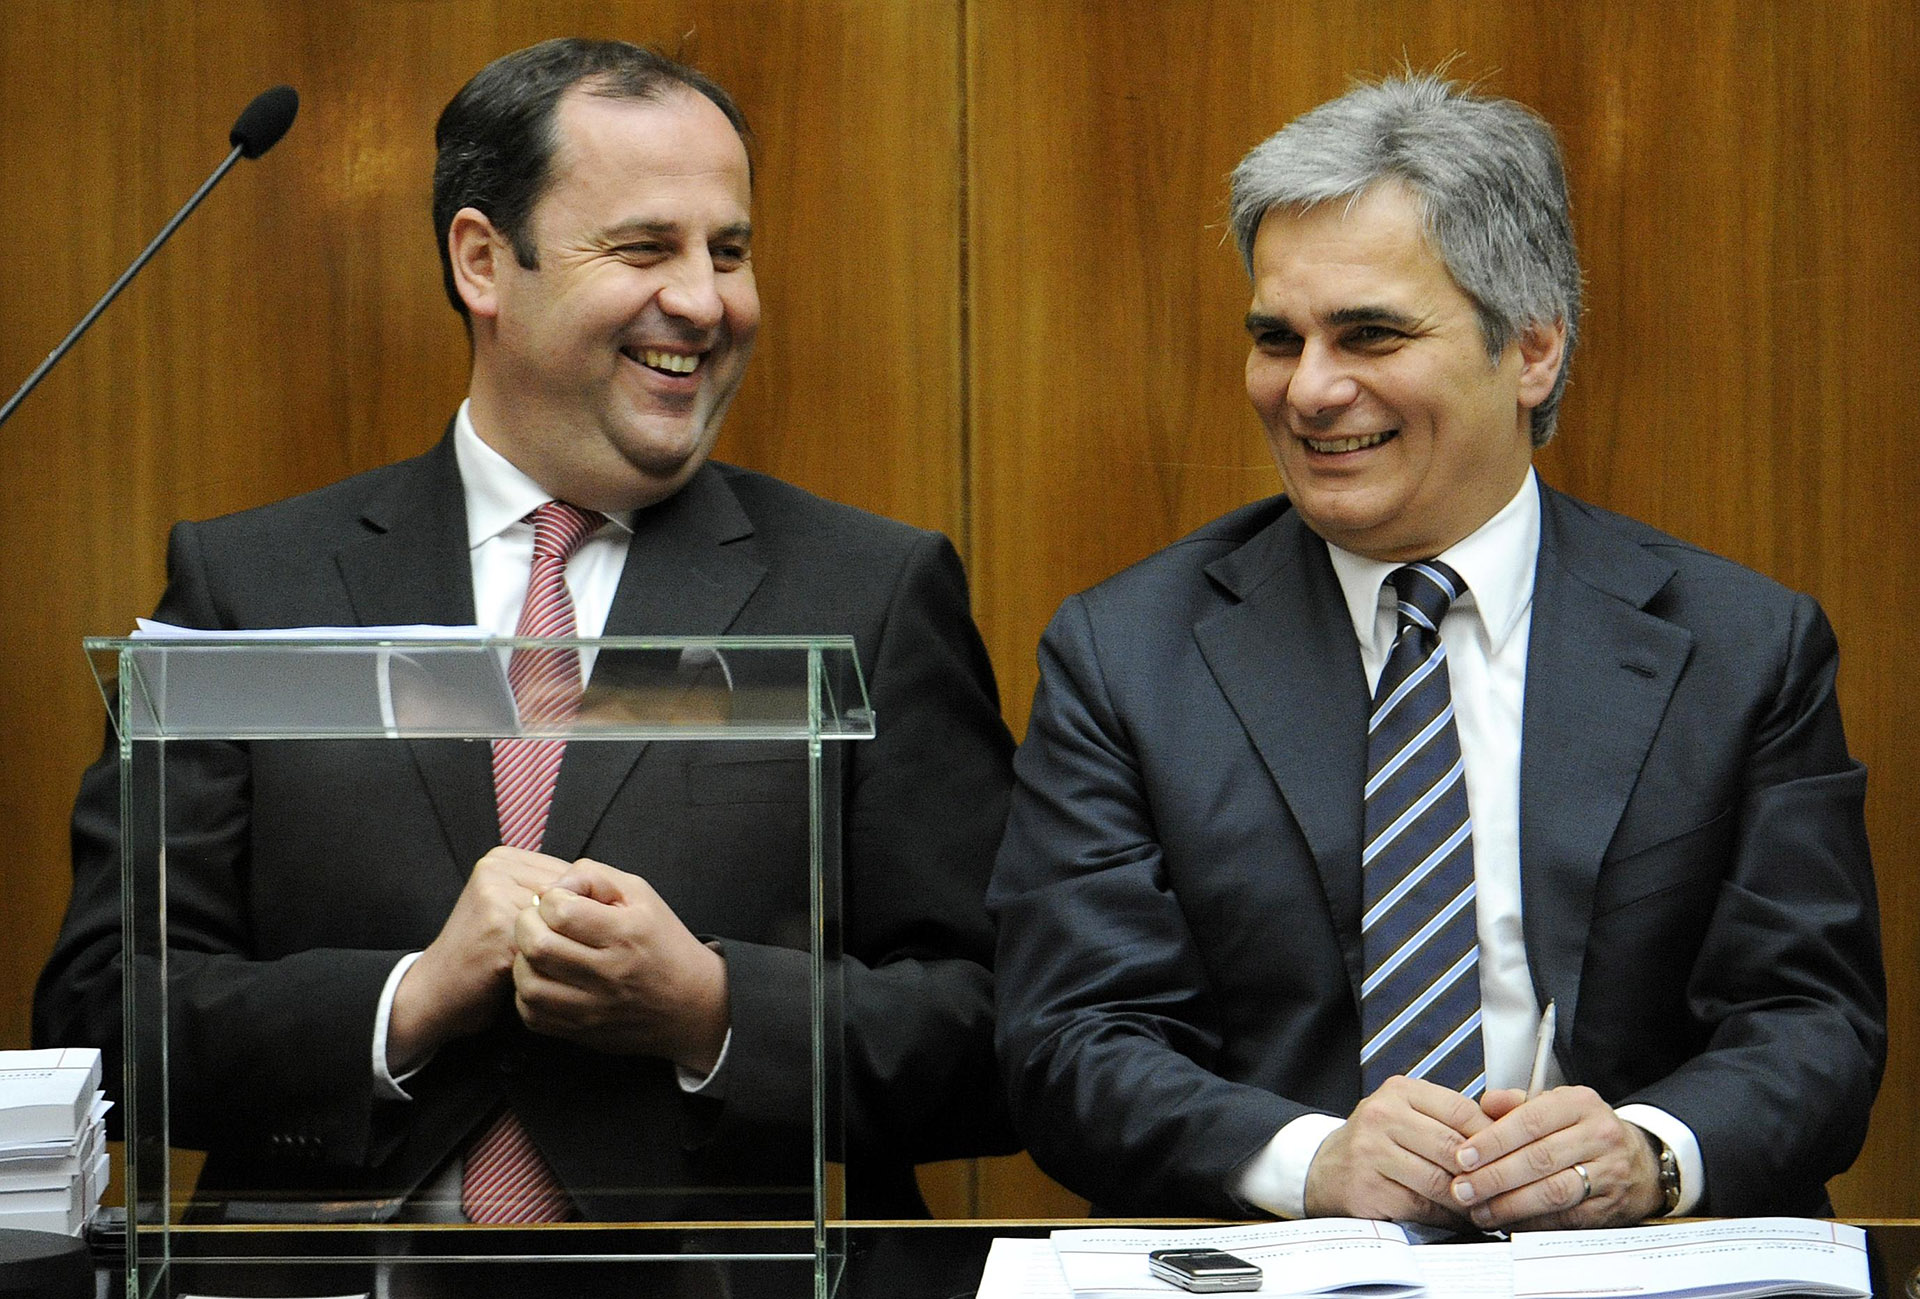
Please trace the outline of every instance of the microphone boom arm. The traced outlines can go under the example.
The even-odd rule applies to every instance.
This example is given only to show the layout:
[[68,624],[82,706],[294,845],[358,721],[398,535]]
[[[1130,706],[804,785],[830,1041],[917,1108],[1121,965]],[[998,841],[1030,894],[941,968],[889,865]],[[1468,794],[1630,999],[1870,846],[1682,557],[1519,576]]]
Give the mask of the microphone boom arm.
[[129,266],[64,339],[33,372],[0,410],[0,424],[4,424],[15,409],[68,350],[73,346],[111,302],[162,246],[177,228],[242,156],[242,148],[236,145],[224,161],[164,227],[134,262]]
[[245,107],[229,136],[232,151],[131,264],[0,409],[1,426],[54,365],[65,355],[113,300],[154,255],[241,157],[256,158],[268,150],[284,135],[297,113],[298,97],[290,86],[278,86],[259,95]]

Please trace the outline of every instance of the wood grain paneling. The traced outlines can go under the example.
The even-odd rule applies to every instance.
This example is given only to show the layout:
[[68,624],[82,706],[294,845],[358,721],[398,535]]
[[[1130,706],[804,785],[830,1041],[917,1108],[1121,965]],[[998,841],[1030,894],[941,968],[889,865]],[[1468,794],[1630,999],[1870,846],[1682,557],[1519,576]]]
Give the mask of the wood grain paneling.
[[1920,31],[1911,5],[1860,3],[1830,6],[1712,4],[1670,14],[1629,5],[1592,24],[1581,43],[1610,53],[1587,77],[1542,78],[1535,104],[1565,124],[1591,293],[1587,324],[1593,346],[1578,364],[1565,435],[1543,459],[1547,473],[1570,489],[1731,556],[1821,599],[1843,645],[1840,687],[1853,753],[1870,767],[1868,818],[1880,887],[1891,1006],[1891,1057],[1866,1152],[1833,1189],[1842,1212],[1913,1215],[1920,1207],[1910,1154],[1920,1136],[1920,928],[1920,862],[1907,809],[1920,787],[1920,710],[1901,680],[1899,651],[1916,624],[1892,584],[1920,558],[1905,506],[1920,490],[1920,469],[1908,449],[1920,404],[1920,365],[1884,329],[1920,310],[1920,254],[1908,232],[1920,216],[1920,174],[1912,144],[1920,130]]
[[1920,792],[1919,718],[1891,657],[1915,623],[1894,583],[1917,556],[1903,507],[1920,486],[1912,450],[1920,370],[1895,328],[1920,306],[1920,267],[1910,231],[1920,219],[1918,35],[1911,5],[1869,0],[1822,6],[1712,2],[1685,6],[1307,1],[1282,6],[1184,0],[1155,4],[970,0],[968,15],[971,480],[977,597],[1017,734],[1036,680],[1031,647],[1060,599],[1277,484],[1241,388],[1247,284],[1221,229],[1226,174],[1249,146],[1361,75],[1438,65],[1535,106],[1559,127],[1566,145],[1591,300],[1559,438],[1539,459],[1549,481],[1742,560],[1821,598],[1843,641],[1842,691],[1853,749],[1872,769],[1869,816],[1883,898],[1894,1049],[1866,1155],[1834,1191],[1846,1213],[1920,1213],[1911,1161],[1920,1115],[1916,912],[1920,862],[1903,808]]
[[458,85],[492,57],[552,35],[616,36],[683,52],[735,92],[756,128],[756,267],[767,324],[718,453],[852,503],[962,535],[959,333],[958,11],[949,6],[904,6],[876,0],[523,3],[505,0],[16,0],[0,23],[0,213],[0,386],[9,393],[223,156],[233,116],[258,89],[286,80],[302,91],[302,112],[285,141],[258,162],[243,162],[2,431],[0,543],[11,585],[0,657],[0,807],[12,839],[0,869],[11,940],[0,947],[0,1048],[26,1045],[31,984],[56,930],[67,892],[66,815],[80,771],[100,744],[101,708],[78,649],[81,635],[124,632],[160,593],[167,525],[267,502],[421,450],[437,437],[465,389],[467,344],[441,289],[428,205],[433,120]]
[[[1161,0],[337,0],[13,0],[0,35],[0,388],[10,391],[219,159],[231,117],[259,87],[290,80],[306,100],[292,133],[271,155],[240,167],[0,435],[0,548],[11,586],[0,646],[0,807],[14,839],[0,872],[15,940],[0,949],[0,1047],[25,1043],[29,989],[64,904],[66,803],[99,738],[99,706],[76,646],[81,634],[122,630],[159,594],[166,525],[271,500],[419,450],[434,439],[465,385],[466,344],[441,294],[426,208],[432,120],[457,85],[492,56],[553,34],[616,35],[682,49],[736,93],[756,125],[756,261],[767,326],[718,452],[833,496],[950,532],[961,542],[1015,732],[1024,727],[1038,634],[1060,599],[1278,483],[1241,389],[1246,281],[1223,234],[1225,175],[1250,145],[1360,74],[1441,63],[1536,106],[1560,128],[1568,153],[1591,297],[1561,437],[1540,459],[1552,482],[1738,558],[1820,597],[1839,631],[1852,746],[1873,770],[1870,804],[1893,989],[1894,1054],[1866,1156],[1836,1190],[1848,1213],[1920,1214],[1908,1153],[1920,1139],[1919,855],[1901,808],[1920,793],[1920,719],[1892,664],[1913,623],[1896,574],[1913,560],[1914,435],[1920,373],[1897,329],[1920,304],[1919,32],[1912,6],[1893,0],[1666,5],[1430,0]],[[1017,1160],[933,1169],[938,1208],[1006,1214],[1070,1211],[1074,1203]]]

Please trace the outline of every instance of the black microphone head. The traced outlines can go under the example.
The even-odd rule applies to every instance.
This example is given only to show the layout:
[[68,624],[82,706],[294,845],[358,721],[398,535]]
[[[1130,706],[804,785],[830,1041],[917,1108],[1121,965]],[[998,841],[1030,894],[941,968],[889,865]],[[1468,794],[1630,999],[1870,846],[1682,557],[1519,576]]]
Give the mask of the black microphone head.
[[290,127],[298,110],[299,96],[290,85],[279,85],[262,92],[249,103],[236,120],[229,137],[230,145],[240,149],[244,158],[257,159],[279,141]]

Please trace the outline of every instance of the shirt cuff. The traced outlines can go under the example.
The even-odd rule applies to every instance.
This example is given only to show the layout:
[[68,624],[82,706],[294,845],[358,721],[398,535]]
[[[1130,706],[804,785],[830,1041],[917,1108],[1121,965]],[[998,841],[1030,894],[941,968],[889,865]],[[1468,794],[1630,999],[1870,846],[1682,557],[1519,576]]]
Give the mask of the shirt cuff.
[[1686,1124],[1659,1108],[1643,1104],[1628,1104],[1614,1110],[1619,1118],[1649,1132],[1664,1143],[1675,1155],[1680,1177],[1680,1198],[1670,1217],[1688,1216],[1703,1199],[1706,1191],[1704,1166],[1696,1137]]
[[371,1053],[375,1098],[408,1101],[413,1099],[401,1084],[416,1074],[428,1061],[423,1061],[413,1069],[397,1077],[392,1074],[388,1066],[387,1047],[391,1009],[398,986],[405,974],[423,953],[413,952],[400,959],[387,979],[377,1005]]
[[723,1041],[722,1048],[711,1071],[703,1076],[682,1066],[675,1066],[680,1089],[686,1093],[718,1099],[725,1095],[725,1080],[723,1076],[731,1044],[732,1031],[729,1027]]
[[1307,1217],[1304,1201],[1309,1168],[1323,1141],[1344,1125],[1345,1119],[1326,1114],[1305,1114],[1284,1126],[1246,1165],[1238,1178],[1238,1194],[1241,1199],[1281,1218],[1298,1219]]

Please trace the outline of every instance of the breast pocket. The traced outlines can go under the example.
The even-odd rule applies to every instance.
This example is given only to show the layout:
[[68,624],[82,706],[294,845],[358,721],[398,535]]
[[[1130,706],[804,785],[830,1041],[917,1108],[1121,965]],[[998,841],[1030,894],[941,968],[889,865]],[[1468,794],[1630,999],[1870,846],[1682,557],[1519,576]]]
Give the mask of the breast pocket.
[[1734,810],[1731,806],[1704,823],[1620,857],[1603,863],[1596,886],[1594,915],[1597,919],[1679,889],[1695,888],[1711,899],[1724,875],[1736,827]]
[[680,842],[676,846],[685,907],[681,916],[695,932],[805,949],[809,932],[810,834],[807,763],[797,744],[792,754],[769,753],[764,746],[745,754],[699,754],[689,759],[686,769],[687,803]]
[[808,799],[808,765],[803,753],[788,755],[771,754],[696,756],[687,763],[688,802],[701,806],[749,804],[805,804]]

